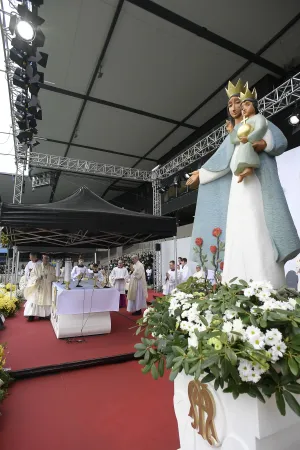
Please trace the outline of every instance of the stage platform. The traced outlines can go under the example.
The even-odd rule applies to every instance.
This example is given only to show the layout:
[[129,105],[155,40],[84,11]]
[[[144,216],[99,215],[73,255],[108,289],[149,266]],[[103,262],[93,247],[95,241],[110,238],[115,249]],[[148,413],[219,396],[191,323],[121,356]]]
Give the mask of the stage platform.
[[111,333],[106,335],[88,336],[57,340],[50,321],[40,320],[36,320],[33,322],[27,322],[23,315],[23,307],[14,317],[7,319],[5,323],[5,329],[0,332],[0,343],[7,343],[7,354],[6,367],[14,371],[81,361],[127,354],[134,352],[134,344],[139,341],[135,334],[136,329],[135,326],[136,319],[124,309],[120,310],[120,313],[115,312],[111,313],[112,327]]

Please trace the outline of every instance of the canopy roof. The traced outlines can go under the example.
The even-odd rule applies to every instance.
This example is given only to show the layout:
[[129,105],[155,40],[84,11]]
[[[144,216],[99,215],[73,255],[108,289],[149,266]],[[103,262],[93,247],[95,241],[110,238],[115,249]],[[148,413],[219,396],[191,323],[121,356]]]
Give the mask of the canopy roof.
[[49,204],[22,204],[0,203],[0,225],[5,227],[11,241],[15,245],[24,245],[67,246],[104,247],[114,247],[137,242],[167,238],[176,234],[176,220],[172,218],[160,217],[138,213],[117,207],[105,201],[96,194],[84,186],[63,200]]

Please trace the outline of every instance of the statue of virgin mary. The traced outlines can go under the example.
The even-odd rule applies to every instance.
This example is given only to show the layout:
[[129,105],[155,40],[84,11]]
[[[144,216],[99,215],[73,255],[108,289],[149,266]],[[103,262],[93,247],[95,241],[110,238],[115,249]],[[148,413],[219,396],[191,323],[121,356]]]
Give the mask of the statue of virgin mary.
[[[300,252],[300,241],[288,207],[284,193],[279,179],[275,157],[283,153],[287,148],[287,140],[280,130],[273,124],[267,120],[268,128],[265,135],[261,141],[252,144],[254,149],[258,152],[260,159],[260,167],[254,171],[254,174],[244,179],[243,183],[237,183],[237,177],[233,175],[231,168],[231,161],[239,146],[232,143],[229,134],[219,148],[197,173],[193,173],[191,182],[199,178],[199,189],[192,236],[192,260],[199,262],[199,256],[194,250],[196,238],[201,237],[203,241],[203,252],[209,254],[209,247],[215,244],[215,239],[212,235],[212,230],[217,227],[222,229],[222,239],[225,243],[224,269],[221,282],[225,283],[236,277],[248,281],[253,280],[257,281],[262,280],[270,282],[274,288],[278,288],[285,284],[284,263],[293,258]],[[230,82],[226,91],[229,98],[228,109],[233,129],[238,130],[242,121],[240,93],[244,90],[240,79],[236,86]],[[257,101],[249,98],[252,101],[257,113]]]

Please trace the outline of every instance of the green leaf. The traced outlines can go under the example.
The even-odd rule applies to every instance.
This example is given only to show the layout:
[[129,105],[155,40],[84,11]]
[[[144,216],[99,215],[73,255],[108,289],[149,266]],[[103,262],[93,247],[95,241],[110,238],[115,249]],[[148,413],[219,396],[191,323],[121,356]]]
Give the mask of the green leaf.
[[136,352],[135,352],[134,356],[135,358],[139,358],[145,354],[145,350],[140,350]]
[[250,386],[250,388],[258,399],[263,403],[265,403],[265,400],[262,394],[257,386],[253,385],[254,386]]
[[176,346],[172,346],[172,349],[175,355],[176,353],[179,357],[180,355],[185,356],[185,354],[184,350],[180,347]]
[[240,379],[239,374],[236,368],[237,367],[231,366],[230,371],[232,377],[237,384],[240,383]]
[[276,389],[275,386],[271,385],[263,385],[262,388],[263,395],[264,394],[269,397],[273,394],[274,394]]
[[151,373],[154,379],[157,380],[159,375],[158,370],[155,364],[153,364],[151,368]]
[[300,406],[298,402],[294,396],[289,392],[285,390],[283,393],[285,399],[291,409],[299,416],[300,416]]
[[150,372],[151,368],[151,364],[147,364],[142,370],[143,373],[145,374],[149,372]]
[[200,361],[197,366],[197,368],[195,374],[195,379],[199,379],[200,376],[202,371],[202,365]]
[[148,362],[150,358],[150,354],[149,350],[146,350],[144,357],[144,359]]
[[155,355],[156,353],[155,348],[154,350],[151,346],[149,349],[149,350],[151,354]]
[[218,389],[220,385],[220,383],[219,379],[216,379],[214,385],[214,389],[217,390],[218,390]]
[[179,369],[180,368],[181,368],[184,358],[182,356],[181,359],[175,363],[172,369],[175,370]]
[[256,320],[253,315],[250,315],[250,320],[252,325],[256,327],[258,327],[258,324]]
[[296,383],[291,383],[285,386],[288,391],[296,394],[300,394],[300,384]]
[[139,327],[136,331],[136,335],[138,335],[141,331],[141,327]]
[[204,369],[213,365],[219,360],[219,356],[218,355],[214,355],[212,356],[211,356],[202,362],[202,369]]
[[173,354],[169,354],[166,358],[166,368],[169,369],[172,367],[173,363],[174,356]]
[[266,328],[267,326],[267,321],[262,318],[260,321],[260,325],[262,328]]
[[276,390],[276,395],[275,393],[276,399],[276,403],[279,410],[281,414],[281,415],[285,416],[286,415],[286,411],[285,402],[282,392],[280,390]]
[[226,380],[230,372],[231,365],[227,359],[225,357],[222,361],[221,366],[222,377]]
[[297,376],[299,371],[299,367],[298,364],[294,358],[290,357],[288,360],[289,370],[290,368],[291,373],[295,376]]
[[189,364],[187,359],[184,360],[184,365],[183,363],[185,374],[188,375],[189,373]]
[[163,377],[164,373],[165,362],[163,358],[161,358],[158,365],[158,370],[160,377]]
[[225,351],[225,353],[227,357],[233,366],[235,366],[237,363],[237,356],[234,351],[230,348],[226,348]]
[[139,344],[135,344],[134,347],[138,350],[144,350],[146,349],[146,345],[145,345],[141,343],[137,343]]
[[171,371],[169,378],[170,381],[174,381],[177,376],[179,372],[179,370],[174,370],[176,371]]
[[215,379],[215,376],[211,373],[207,374],[201,381],[201,383],[207,383]]

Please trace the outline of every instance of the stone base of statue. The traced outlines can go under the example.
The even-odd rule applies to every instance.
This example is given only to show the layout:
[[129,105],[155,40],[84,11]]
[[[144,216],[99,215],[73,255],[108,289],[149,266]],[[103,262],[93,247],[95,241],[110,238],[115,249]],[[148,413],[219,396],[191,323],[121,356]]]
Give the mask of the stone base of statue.
[[174,383],[174,407],[178,425],[180,444],[180,450],[206,450],[210,448],[219,448],[223,450],[299,450],[300,442],[300,419],[287,405],[286,416],[281,416],[277,408],[275,398],[267,399],[265,404],[247,395],[240,395],[238,399],[234,400],[231,394],[222,392],[221,390],[215,391],[212,383],[203,384],[194,381],[192,377],[183,374],[179,374]]

